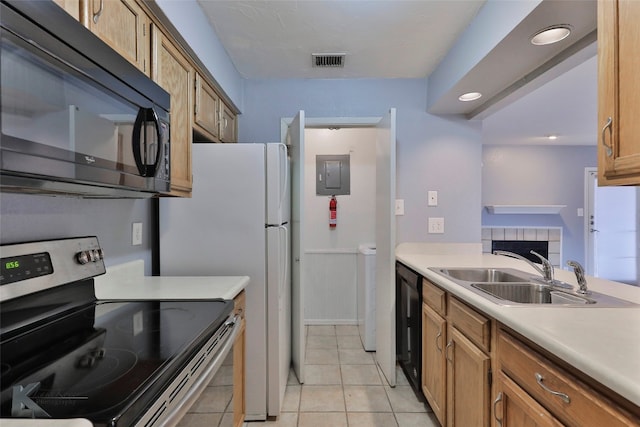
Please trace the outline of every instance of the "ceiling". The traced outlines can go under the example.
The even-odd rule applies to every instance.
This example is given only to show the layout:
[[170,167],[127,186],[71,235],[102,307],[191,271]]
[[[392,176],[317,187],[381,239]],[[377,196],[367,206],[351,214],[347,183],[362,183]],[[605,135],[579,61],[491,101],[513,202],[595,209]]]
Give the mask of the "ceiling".
[[[267,0],[198,0],[232,61],[242,76],[249,79],[300,78],[425,78],[433,72],[483,6],[485,0],[287,0],[283,1]],[[430,105],[429,112],[437,114],[466,114],[468,118],[483,119],[483,143],[588,145],[595,144],[596,126],[596,79],[595,50],[596,0],[544,0],[489,52],[485,55],[446,92]],[[529,44],[529,37],[539,29],[558,23],[572,24],[572,36],[554,45],[540,47]],[[344,68],[316,68],[312,66],[311,53],[346,53]],[[457,102],[457,95],[467,90],[477,90],[485,94],[481,100],[468,103]],[[544,135],[557,134],[560,138],[552,143]]]

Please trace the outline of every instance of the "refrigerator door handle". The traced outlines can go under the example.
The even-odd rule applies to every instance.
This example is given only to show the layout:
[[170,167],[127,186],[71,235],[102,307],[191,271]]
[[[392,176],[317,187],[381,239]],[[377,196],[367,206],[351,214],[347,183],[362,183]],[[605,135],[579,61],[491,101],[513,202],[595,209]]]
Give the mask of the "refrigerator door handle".
[[284,168],[284,182],[281,191],[281,196],[279,204],[279,210],[281,213],[283,202],[286,196],[286,192],[288,184],[289,169],[287,166],[287,148],[285,144],[279,143],[279,151],[281,148],[283,157],[281,165],[282,164]]
[[282,280],[281,285],[281,291],[285,287],[287,283],[286,281],[287,277],[288,259],[288,231],[286,227],[281,224],[278,228],[284,232],[279,235],[284,236],[284,246],[283,244],[284,252],[283,257],[284,270],[282,271],[281,280]]

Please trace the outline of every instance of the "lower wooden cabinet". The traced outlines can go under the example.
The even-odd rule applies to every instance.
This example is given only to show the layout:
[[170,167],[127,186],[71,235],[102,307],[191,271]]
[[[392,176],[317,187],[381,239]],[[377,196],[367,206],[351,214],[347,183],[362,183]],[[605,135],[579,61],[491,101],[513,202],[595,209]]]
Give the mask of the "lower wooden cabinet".
[[52,0],[77,20],[79,21],[81,13],[80,4],[80,0]]
[[491,394],[489,379],[491,364],[491,359],[456,328],[449,326],[449,340],[445,349],[445,354],[447,361],[447,427],[485,427],[489,426],[491,410],[489,400]]
[[447,386],[446,381],[446,375],[447,365],[444,352],[444,348],[447,342],[446,320],[425,303],[423,303],[422,314],[422,390],[437,419],[444,425],[445,421],[446,395]]
[[423,283],[422,334],[422,369],[421,388],[436,417],[442,426],[455,427],[489,427],[491,423],[491,408],[490,404],[491,388],[491,320],[447,293],[437,286],[425,279]]
[[240,316],[241,320],[241,324],[240,331],[236,339],[233,350],[233,364],[234,368],[233,377],[233,427],[239,427],[243,425],[245,417],[245,355],[246,349],[245,345],[246,335],[245,305],[246,295],[244,290],[234,299],[234,311],[236,316]]
[[552,415],[521,388],[503,373],[498,373],[496,386],[497,396],[493,405],[494,417],[498,426],[505,427],[562,427],[563,425]]
[[[614,401],[614,397],[609,393],[604,393],[595,389],[583,381],[584,377],[577,376],[543,355],[524,342],[500,329],[497,342],[498,347],[497,356],[501,379],[507,376],[510,381],[502,381],[498,387],[496,399],[500,397],[504,400],[505,393],[511,393],[512,399],[516,390],[520,393],[514,402],[519,408],[509,408],[509,404],[501,409],[503,426],[540,425],[563,425],[573,427],[598,426],[617,427],[640,426],[640,407],[633,412],[628,411]],[[509,416],[509,410],[514,411],[512,417],[534,416],[540,413],[540,407],[545,408],[551,416],[557,419],[556,423],[530,424],[519,424],[514,421],[509,424],[505,423]],[[496,414],[500,412],[500,402],[498,402]],[[503,382],[508,384],[505,392]]]

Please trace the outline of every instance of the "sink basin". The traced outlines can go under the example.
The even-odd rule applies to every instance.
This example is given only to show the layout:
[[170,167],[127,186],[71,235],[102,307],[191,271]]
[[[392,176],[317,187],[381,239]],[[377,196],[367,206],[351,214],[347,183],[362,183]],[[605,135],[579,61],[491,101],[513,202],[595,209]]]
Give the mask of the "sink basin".
[[455,279],[468,282],[528,282],[531,275],[516,270],[491,268],[442,268],[440,269],[436,269],[437,272]]
[[512,283],[508,284],[498,283],[473,283],[471,286],[489,294],[499,299],[517,303],[528,304],[593,304],[597,302],[592,299],[557,290],[547,285],[528,283]]
[[536,305],[574,307],[638,307],[638,304],[596,292],[584,295],[574,292],[571,285],[557,280],[551,283],[544,282],[533,274],[511,268],[439,268],[435,267],[431,270],[453,281],[459,285],[497,304],[519,306]]

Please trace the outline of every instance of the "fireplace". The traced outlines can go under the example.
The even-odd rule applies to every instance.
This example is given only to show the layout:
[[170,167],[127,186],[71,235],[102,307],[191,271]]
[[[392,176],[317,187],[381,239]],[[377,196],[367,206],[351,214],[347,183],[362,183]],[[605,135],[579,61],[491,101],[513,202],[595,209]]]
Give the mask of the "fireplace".
[[549,260],[554,267],[562,267],[561,253],[562,243],[562,227],[483,227],[482,232],[482,239],[483,253],[491,253],[495,250],[504,250],[516,253],[525,257],[535,262],[540,263],[539,259],[529,253],[532,249],[540,254]]
[[497,250],[508,251],[522,256],[536,263],[540,263],[540,259],[536,256],[530,253],[532,250],[544,257],[548,259],[548,249],[549,243],[548,241],[514,240],[492,240],[491,251],[492,253]]

